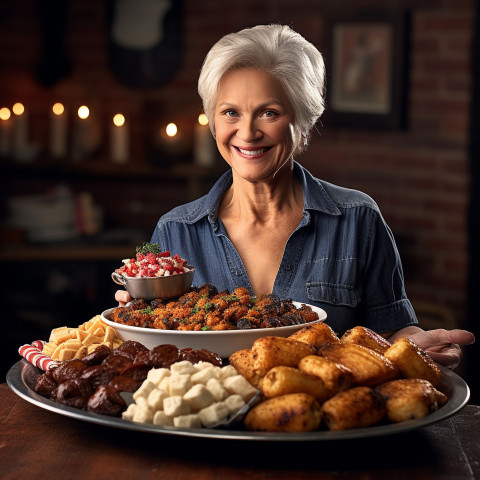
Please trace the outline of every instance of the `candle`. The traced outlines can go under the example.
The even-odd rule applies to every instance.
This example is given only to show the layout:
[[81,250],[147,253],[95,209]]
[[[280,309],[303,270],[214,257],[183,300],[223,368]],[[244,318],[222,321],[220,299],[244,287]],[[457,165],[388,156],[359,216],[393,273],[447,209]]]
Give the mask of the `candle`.
[[78,108],[77,112],[77,116],[75,120],[75,124],[74,135],[72,146],[72,158],[75,160],[80,160],[85,158],[88,154],[88,139],[89,121],[90,111],[88,107],[83,105]]
[[59,103],[55,103],[52,108],[50,116],[50,156],[55,159],[64,158],[67,153],[67,116],[63,104]]
[[124,163],[128,161],[129,157],[129,146],[128,125],[126,124],[126,120],[123,114],[118,113],[113,117],[113,121],[111,126],[110,141],[110,153],[112,160],[116,163]]
[[0,157],[8,157],[11,152],[11,129],[12,125],[11,112],[9,108],[5,107],[0,109]]
[[86,105],[83,105],[78,108],[75,120],[74,131],[72,146],[72,158],[77,161],[85,159],[91,156],[99,150],[102,138],[100,126],[98,120]]
[[160,136],[163,150],[170,155],[176,156],[182,153],[184,147],[183,146],[184,141],[183,136],[176,123],[171,122],[164,126],[160,132]]
[[216,145],[208,125],[208,120],[205,114],[201,113],[199,117],[194,129],[194,163],[203,167],[210,167],[214,165],[216,156]]
[[26,160],[28,156],[29,145],[28,144],[28,124],[27,113],[23,104],[21,103],[15,103],[12,108],[14,116],[13,129],[13,144],[12,146],[14,158],[18,160]]

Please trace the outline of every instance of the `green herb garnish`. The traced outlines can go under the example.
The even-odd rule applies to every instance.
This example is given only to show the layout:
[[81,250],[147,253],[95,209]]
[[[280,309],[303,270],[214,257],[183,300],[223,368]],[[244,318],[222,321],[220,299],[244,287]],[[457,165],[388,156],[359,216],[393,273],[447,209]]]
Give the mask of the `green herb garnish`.
[[145,255],[148,253],[158,254],[162,253],[162,249],[158,243],[154,243],[144,242],[140,247],[136,246],[136,253],[140,253]]
[[144,309],[139,310],[139,313],[144,314],[149,314],[149,315],[154,313],[154,309],[150,306]]
[[200,329],[203,331],[207,331],[211,329],[209,326],[204,326]]

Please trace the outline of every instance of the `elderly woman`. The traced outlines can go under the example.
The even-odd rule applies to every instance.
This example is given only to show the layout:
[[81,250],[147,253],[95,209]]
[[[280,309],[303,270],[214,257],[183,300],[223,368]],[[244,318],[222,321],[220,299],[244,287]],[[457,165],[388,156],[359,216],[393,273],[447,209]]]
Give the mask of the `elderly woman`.
[[[400,258],[391,233],[374,201],[364,193],[336,186],[314,177],[294,159],[308,146],[311,131],[324,109],[324,63],[320,52],[300,35],[286,26],[270,25],[251,28],[223,37],[208,53],[199,78],[198,89],[220,153],[230,168],[204,197],[176,208],[159,219],[151,241],[187,259],[196,269],[194,284],[211,283],[221,290],[245,286],[255,295],[274,293],[280,297],[319,306],[328,313],[328,322],[336,332],[341,333],[356,325],[364,325],[390,339],[409,335],[437,361],[451,367],[458,365],[461,351],[458,345],[474,342],[473,334],[461,330],[425,332],[418,328],[415,313],[406,295]],[[117,292],[117,300],[126,301],[126,297]]]

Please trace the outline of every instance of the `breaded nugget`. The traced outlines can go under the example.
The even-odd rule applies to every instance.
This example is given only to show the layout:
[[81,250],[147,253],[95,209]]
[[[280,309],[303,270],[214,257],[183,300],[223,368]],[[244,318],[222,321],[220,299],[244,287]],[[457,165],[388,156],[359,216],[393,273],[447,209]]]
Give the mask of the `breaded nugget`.
[[350,387],[353,382],[353,373],[346,367],[336,363],[324,357],[316,355],[310,355],[301,359],[298,365],[298,369],[309,374],[314,375],[322,380],[329,393],[329,397],[330,397]]
[[328,344],[320,349],[319,354],[336,363],[338,363],[346,367],[352,372],[354,384],[358,385],[373,386],[398,378],[399,373],[395,366],[389,360],[373,350],[363,346],[355,344]]
[[306,326],[289,336],[288,338],[305,343],[319,349],[323,345],[330,343],[340,343],[340,340],[331,327],[325,323],[314,323],[314,324]]
[[386,403],[387,415],[390,421],[395,422],[400,422],[412,419],[421,418],[437,410],[443,403],[445,395],[434,388],[432,384],[427,380],[415,378],[399,379],[380,385],[374,388],[385,398]]
[[372,426],[379,422],[384,418],[386,411],[385,401],[381,394],[372,388],[364,386],[359,386],[339,393],[324,403],[322,407],[324,421],[329,430],[335,431]]
[[289,432],[300,432],[313,431],[319,428],[322,416],[321,406],[313,396],[302,393],[292,393],[268,399],[253,407],[247,414],[244,423],[247,430],[264,431]]
[[441,379],[441,371],[432,359],[414,342],[410,338],[403,337],[395,340],[392,345],[384,354],[385,358],[389,359],[398,369],[405,378],[419,378],[427,380],[435,387],[438,385]]
[[257,339],[253,344],[252,348],[254,363],[255,374],[261,378],[272,368],[278,365],[296,367],[301,358],[314,353],[314,348],[302,342],[282,337],[268,336]]
[[381,354],[383,354],[391,345],[391,343],[383,337],[369,328],[361,326],[358,326],[346,331],[340,340],[343,344],[351,343],[365,346]]
[[233,353],[229,358],[229,363],[236,369],[238,373],[245,377],[253,386],[258,386],[259,378],[255,370],[254,360],[253,353],[251,349],[243,349]]
[[276,366],[267,372],[267,374],[259,381],[259,387],[262,393],[265,397],[270,398],[292,393],[305,393],[313,395],[321,404],[331,396],[323,381],[318,377],[311,375],[296,368],[283,366]]

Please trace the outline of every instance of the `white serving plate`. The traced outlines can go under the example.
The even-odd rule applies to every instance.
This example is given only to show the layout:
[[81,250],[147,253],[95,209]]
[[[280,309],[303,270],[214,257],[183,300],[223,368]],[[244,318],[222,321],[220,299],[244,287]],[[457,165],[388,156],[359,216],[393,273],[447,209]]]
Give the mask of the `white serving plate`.
[[[162,344],[173,344],[179,348],[206,349],[218,354],[221,358],[227,358],[236,351],[243,349],[250,348],[256,339],[267,336],[277,336],[286,337],[308,325],[326,321],[327,313],[321,308],[309,305],[319,316],[317,320],[303,324],[272,328],[240,330],[210,331],[191,331],[163,330],[123,325],[108,319],[113,308],[104,311],[101,316],[105,323],[115,328],[118,337],[123,341],[130,340],[138,341],[149,349]],[[292,302],[299,308],[302,304],[298,302]]]

